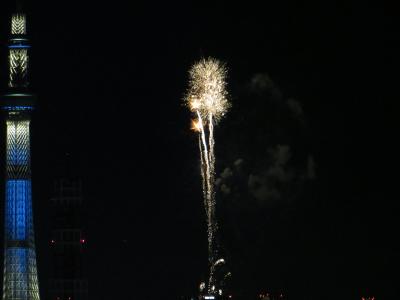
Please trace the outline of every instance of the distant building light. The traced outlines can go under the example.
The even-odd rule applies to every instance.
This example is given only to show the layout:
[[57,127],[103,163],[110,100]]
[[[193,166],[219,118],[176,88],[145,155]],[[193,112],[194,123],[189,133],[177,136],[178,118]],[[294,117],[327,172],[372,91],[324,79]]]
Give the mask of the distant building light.
[[84,239],[80,239],[80,243],[83,244],[87,241]]
[[204,296],[204,299],[215,299],[215,296]]

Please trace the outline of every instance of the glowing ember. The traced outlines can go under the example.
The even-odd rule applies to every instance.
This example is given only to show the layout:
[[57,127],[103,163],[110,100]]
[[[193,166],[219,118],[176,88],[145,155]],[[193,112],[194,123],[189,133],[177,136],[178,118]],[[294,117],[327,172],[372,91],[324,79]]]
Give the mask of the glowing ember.
[[197,132],[200,132],[202,128],[202,125],[199,120],[192,120],[192,124],[191,129]]

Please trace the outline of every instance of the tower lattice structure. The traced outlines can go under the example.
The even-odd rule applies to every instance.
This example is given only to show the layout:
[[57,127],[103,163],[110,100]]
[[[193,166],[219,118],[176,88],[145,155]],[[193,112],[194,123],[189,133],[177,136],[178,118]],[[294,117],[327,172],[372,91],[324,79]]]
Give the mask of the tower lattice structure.
[[3,300],[40,300],[39,294],[35,247],[32,202],[32,193],[30,151],[30,128],[31,112],[34,106],[34,96],[29,92],[28,68],[30,47],[26,29],[26,16],[20,12],[11,16],[11,36],[8,47],[9,73],[8,92],[1,97],[1,108],[5,112],[6,130],[6,169],[5,192],[4,222],[5,228],[4,236],[3,293]]

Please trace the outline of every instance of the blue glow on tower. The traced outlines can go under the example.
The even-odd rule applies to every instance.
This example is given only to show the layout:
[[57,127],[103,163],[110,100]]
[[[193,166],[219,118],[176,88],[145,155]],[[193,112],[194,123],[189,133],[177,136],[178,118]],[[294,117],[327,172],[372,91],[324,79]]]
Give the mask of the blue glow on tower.
[[18,44],[14,44],[16,45],[11,45],[7,47],[10,49],[26,49],[31,47],[28,45]]
[[39,294],[34,235],[30,157],[30,113],[34,106],[34,96],[28,92],[29,83],[28,79],[29,45],[26,36],[26,18],[24,14],[13,14],[11,24],[11,37],[8,49],[9,53],[9,92],[0,98],[0,105],[6,116],[7,137],[6,142],[6,156],[5,215],[3,290],[3,300],[40,300]]
[[8,218],[8,222],[6,225],[7,230],[6,231],[7,236],[5,237],[9,240],[26,240],[28,236],[27,227],[28,229],[27,218],[27,210],[26,203],[31,201],[31,180],[7,180],[6,185],[6,215],[10,216],[11,215],[15,216],[15,218]]

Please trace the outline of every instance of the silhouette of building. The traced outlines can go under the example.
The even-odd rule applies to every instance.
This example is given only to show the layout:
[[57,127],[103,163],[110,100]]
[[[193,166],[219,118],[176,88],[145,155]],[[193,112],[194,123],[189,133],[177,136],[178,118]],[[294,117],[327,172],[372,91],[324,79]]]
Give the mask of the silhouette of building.
[[88,282],[85,269],[85,253],[86,247],[85,222],[86,218],[84,206],[84,201],[82,193],[82,184],[81,180],[73,179],[61,179],[54,182],[54,197],[50,198],[51,212],[51,238],[49,242],[51,249],[51,257],[52,265],[49,294],[49,299],[60,300],[83,300],[88,299]]

